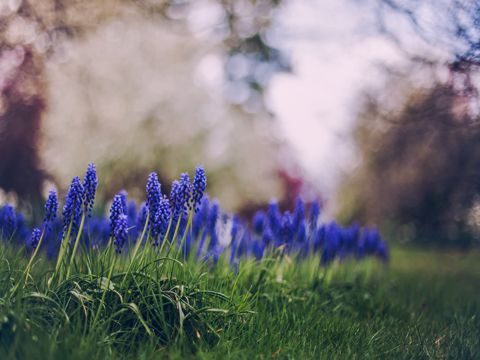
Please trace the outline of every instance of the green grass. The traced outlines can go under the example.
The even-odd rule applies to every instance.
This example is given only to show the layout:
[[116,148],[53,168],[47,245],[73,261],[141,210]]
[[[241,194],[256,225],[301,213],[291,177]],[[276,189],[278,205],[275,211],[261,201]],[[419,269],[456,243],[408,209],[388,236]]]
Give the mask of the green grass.
[[11,296],[11,289],[16,285],[27,261],[4,247],[0,256],[0,359],[142,359],[165,358],[246,359],[294,358],[331,359],[379,358],[422,359],[480,359],[480,253],[435,252],[410,249],[393,249],[391,264],[387,268],[373,260],[357,263],[336,263],[327,270],[319,269],[314,258],[299,264],[287,258],[281,261],[246,262],[241,264],[237,275],[221,264],[216,268],[193,261],[181,265],[170,260],[160,261],[145,269],[134,267],[126,278],[123,274],[128,266],[126,261],[116,263],[108,292],[106,288],[109,262],[95,261],[100,257],[82,255],[69,278],[64,278],[48,286],[51,265],[41,260],[33,266],[31,279]]

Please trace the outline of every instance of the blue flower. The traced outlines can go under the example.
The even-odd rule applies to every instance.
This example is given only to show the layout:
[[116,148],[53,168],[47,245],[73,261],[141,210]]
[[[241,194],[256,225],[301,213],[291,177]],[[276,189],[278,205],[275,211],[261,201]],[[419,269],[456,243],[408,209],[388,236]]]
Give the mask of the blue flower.
[[163,197],[159,205],[157,212],[154,217],[152,224],[152,236],[154,240],[154,245],[159,245],[159,239],[163,239],[166,234],[170,220],[171,213],[170,210],[170,204],[168,198]]
[[194,211],[197,212],[201,201],[205,192],[207,184],[207,180],[205,172],[203,167],[201,166],[197,166],[193,182],[193,186],[192,203]]
[[294,232],[292,218],[289,211],[285,211],[281,219],[281,226],[280,230],[279,237],[277,240],[277,245],[280,245],[290,243],[292,240]]
[[2,234],[4,238],[8,239],[12,237],[17,227],[17,217],[13,208],[10,204],[6,204],[3,208],[3,214],[2,225]]
[[116,194],[118,195],[115,195],[110,208],[110,236],[114,236],[116,225],[117,222],[120,216],[121,215],[125,215],[124,208],[124,197],[120,194]]
[[262,241],[254,241],[251,246],[253,255],[254,255],[257,260],[260,260],[263,256],[265,248],[265,243]]
[[313,201],[310,208],[310,225],[312,229],[315,229],[317,226],[319,216],[320,212],[320,206],[318,201]]
[[242,235],[241,239],[238,244],[236,250],[236,255],[239,259],[240,258],[245,255],[247,257],[249,254],[250,234],[250,232],[246,231],[244,231]]
[[75,234],[78,230],[80,219],[82,213],[83,197],[83,187],[79,178],[75,176],[72,180],[71,185],[67,194],[66,201],[62,212],[63,218],[63,234],[65,235],[68,231],[69,227],[71,223],[71,234]]
[[83,184],[84,194],[84,210],[87,215],[91,217],[91,213],[94,203],[96,191],[98,184],[98,180],[95,165],[92,163],[88,164]]
[[123,210],[123,213],[127,215],[128,214],[128,210],[127,201],[128,194],[126,190],[122,189],[118,194],[121,198],[121,202]]
[[230,233],[231,237],[231,243],[235,242],[236,240],[239,229],[240,224],[240,220],[238,216],[239,215],[234,215],[232,219],[232,224]]
[[236,252],[238,240],[238,236],[240,231],[242,227],[240,223],[240,219],[238,215],[234,215],[232,219],[232,225],[230,233],[231,234],[230,249],[230,254],[229,263],[232,264],[234,263],[235,259]]
[[217,245],[218,241],[218,237],[216,229],[216,225],[220,211],[220,209],[219,204],[217,200],[213,200],[208,219],[206,226],[207,231],[210,236],[210,242],[207,250],[211,250]]
[[147,219],[148,209],[145,201],[140,206],[140,208],[137,215],[136,222],[137,231],[140,233],[142,232],[145,225]]
[[41,232],[39,228],[34,228],[32,232],[30,242],[30,246],[34,249],[36,249],[39,243],[41,235]]
[[377,256],[384,262],[388,262],[389,258],[389,252],[387,244],[382,240],[380,240],[377,246]]
[[189,177],[188,173],[182,173],[180,176],[178,188],[177,199],[178,202],[177,207],[183,209],[184,213],[186,214],[188,210],[188,206],[191,196],[192,188]]
[[299,225],[297,231],[296,239],[298,243],[305,244],[307,241],[307,232],[305,220],[302,220]]
[[325,241],[323,251],[321,257],[321,262],[324,266],[328,264],[335,259],[336,256],[340,249],[340,245],[341,237],[340,229],[336,223],[332,222],[326,229],[325,237]]
[[149,175],[146,187],[147,197],[147,206],[150,214],[150,218],[153,218],[158,209],[158,207],[162,198],[161,187],[156,173],[152,171]]
[[318,229],[316,229],[313,235],[313,250],[315,253],[319,251],[324,244],[325,240],[326,227],[325,225],[321,225]]
[[52,223],[55,219],[57,215],[58,207],[58,200],[56,192],[53,189],[49,191],[49,195],[45,204],[45,213],[44,222],[47,223]]
[[254,215],[252,221],[252,225],[253,229],[256,234],[262,234],[266,221],[266,216],[264,212],[265,211],[259,210],[254,213]]
[[174,180],[172,183],[171,187],[170,196],[169,200],[170,200],[171,211],[173,222],[176,223],[178,219],[179,215],[182,211],[183,205],[179,199],[180,197],[180,193],[179,195],[180,189],[179,190],[180,184],[178,180]]
[[280,230],[281,224],[281,215],[279,209],[278,203],[274,200],[273,200],[269,203],[267,215],[268,217],[269,226],[272,232],[275,236],[277,236]]
[[182,173],[179,180],[173,181],[170,196],[170,202],[172,214],[173,223],[177,223],[180,216],[184,215],[186,216],[191,195],[191,185],[189,179],[189,175],[186,173]]
[[125,243],[128,237],[128,233],[127,216],[123,213],[118,216],[118,217],[115,223],[114,232],[114,239],[113,241],[117,254],[121,254],[121,250]]
[[265,245],[265,246],[269,246],[273,241],[274,240],[274,236],[271,230],[267,225],[264,229],[262,236],[262,240]]
[[207,221],[210,208],[210,203],[208,197],[209,196],[204,196],[201,202],[201,204],[198,212],[194,214],[192,228],[193,237],[194,239],[198,238],[199,235],[202,228],[206,223]]
[[301,222],[304,219],[305,215],[305,207],[304,203],[302,199],[298,197],[295,201],[295,206],[293,214],[292,224],[294,233],[296,233],[297,232]]
[[360,226],[356,223],[354,223],[354,224],[344,229],[342,233],[343,247],[344,247],[346,252],[350,254],[354,252],[357,242],[358,244],[358,239],[360,232]]
[[27,239],[30,232],[30,229],[26,226],[24,215],[21,213],[15,213],[15,224],[16,222],[15,229],[15,234],[19,239],[23,241]]
[[378,230],[365,228],[362,235],[364,241],[364,245],[366,254],[371,255],[375,253],[377,249],[378,244],[380,240],[380,236],[379,235]]

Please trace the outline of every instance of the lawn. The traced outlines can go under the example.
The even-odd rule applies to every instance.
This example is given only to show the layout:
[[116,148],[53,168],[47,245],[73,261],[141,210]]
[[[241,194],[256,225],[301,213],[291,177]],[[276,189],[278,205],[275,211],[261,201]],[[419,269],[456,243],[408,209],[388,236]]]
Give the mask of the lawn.
[[[102,312],[97,325],[92,325],[94,311],[87,290],[87,275],[73,273],[69,282],[48,291],[49,264],[42,260],[32,268],[32,283],[15,294],[15,299],[7,299],[8,288],[15,284],[15,269],[24,269],[26,261],[8,249],[2,248],[2,291],[0,327],[1,359],[110,359],[125,358],[140,359],[163,358],[247,359],[258,358],[326,359],[387,358],[421,359],[425,358],[480,359],[480,253],[475,251],[467,253],[393,248],[387,267],[374,259],[358,262],[335,262],[326,269],[317,266],[318,258],[311,258],[299,263],[287,257],[282,260],[243,261],[235,274],[226,266],[211,267],[193,262],[168,268],[169,277],[156,282],[163,284],[153,289],[151,285],[130,284],[139,280],[132,277],[123,288],[117,284],[117,291],[126,298],[135,288],[145,287],[145,297],[137,302],[140,314],[155,314],[155,303],[149,296],[156,293],[172,294],[184,310],[183,328],[177,327],[178,319],[167,314],[176,312],[174,307],[164,308],[166,329],[172,335],[158,340],[166,332],[149,334],[135,316],[113,314],[120,301],[107,296],[107,308]],[[143,319],[151,326],[153,316],[147,318]],[[108,323],[110,317],[116,316],[116,321]],[[209,291],[210,297],[198,296]],[[188,313],[189,306],[198,310]],[[118,265],[115,271],[120,271],[123,265]],[[89,264],[93,268],[101,264]]]

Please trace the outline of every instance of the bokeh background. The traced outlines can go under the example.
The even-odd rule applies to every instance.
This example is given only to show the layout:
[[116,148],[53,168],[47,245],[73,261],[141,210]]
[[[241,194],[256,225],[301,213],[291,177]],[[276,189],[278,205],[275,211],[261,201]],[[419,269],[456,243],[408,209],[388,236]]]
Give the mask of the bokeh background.
[[480,107],[478,89],[480,82],[480,1],[474,0],[107,0],[0,0],[0,202],[10,201],[31,212],[53,185],[63,192],[73,176],[82,174],[88,162],[95,161],[100,177],[99,197],[105,202],[124,187],[134,199],[142,200],[146,176],[156,170],[165,185],[182,172],[203,163],[208,173],[210,195],[219,198],[226,210],[249,214],[275,197],[287,208],[297,196],[322,200],[325,217],[380,227],[388,240],[442,246],[470,247],[477,244],[480,220]]

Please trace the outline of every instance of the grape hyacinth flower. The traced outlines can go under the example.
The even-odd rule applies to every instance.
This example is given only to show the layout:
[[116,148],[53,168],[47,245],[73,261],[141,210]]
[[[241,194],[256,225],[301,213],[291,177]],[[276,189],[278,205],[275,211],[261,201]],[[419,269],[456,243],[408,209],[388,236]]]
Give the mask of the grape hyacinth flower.
[[153,245],[155,246],[159,245],[159,239],[163,239],[167,231],[171,213],[170,212],[170,204],[168,198],[163,197],[159,205],[157,212],[154,217],[152,225],[152,236],[154,240]]
[[207,186],[207,180],[203,166],[197,166],[193,182],[193,190],[192,201],[193,211],[197,212]]
[[304,203],[302,199],[298,197],[295,201],[295,205],[292,222],[293,230],[296,233],[298,231],[301,221],[304,219],[305,215],[305,207]]
[[8,238],[12,237],[16,229],[17,225],[17,217],[13,208],[10,204],[6,204],[3,209],[3,220],[2,218],[3,224],[3,237]]
[[340,235],[340,230],[338,226],[334,221],[326,228],[325,237],[325,241],[323,251],[321,255],[321,265],[327,265],[334,260],[335,256],[336,256],[340,249],[340,242],[341,240]]
[[179,180],[173,181],[170,196],[170,203],[173,223],[177,223],[180,216],[186,215],[188,211],[188,204],[190,200],[191,192],[191,185],[189,179],[188,173],[182,173]]
[[120,196],[121,200],[122,207],[123,213],[127,215],[128,213],[128,209],[127,200],[128,194],[126,190],[122,189],[118,194]]
[[313,201],[310,208],[310,225],[312,229],[315,229],[317,225],[320,212],[320,205],[318,201]]
[[179,203],[178,199],[179,195],[178,196],[179,190],[179,183],[176,179],[172,183],[171,187],[170,196],[169,198],[171,207],[172,218],[175,219],[178,217],[178,213],[182,210],[181,209],[177,209],[177,206]]
[[41,235],[41,230],[38,228],[34,228],[32,232],[30,242],[30,246],[33,248],[31,249],[36,249],[39,243]]
[[55,219],[57,215],[58,207],[58,200],[56,192],[53,189],[49,191],[49,195],[45,204],[45,212],[44,223],[47,224],[52,224]]
[[236,255],[240,235],[240,231],[242,230],[242,225],[240,221],[240,219],[238,215],[234,215],[232,219],[232,225],[230,233],[231,235],[230,247],[230,251],[229,264],[235,266],[236,262],[237,264]]
[[158,175],[154,172],[149,174],[146,187],[147,199],[147,206],[149,211],[150,217],[153,217],[157,211],[160,202],[162,198],[161,187],[158,179]]
[[138,212],[136,221],[137,231],[139,232],[143,231],[147,218],[148,210],[148,208],[145,201],[140,206],[140,208]]
[[120,194],[116,194],[118,195],[115,195],[110,208],[110,236],[114,236],[116,225],[117,222],[120,216],[121,215],[125,215],[124,210],[124,200],[122,195]]
[[252,244],[252,252],[256,259],[259,260],[263,257],[264,252],[265,248],[265,243],[264,243],[260,241],[254,241]]
[[281,215],[279,210],[278,203],[273,200],[269,203],[267,217],[268,215],[269,226],[272,232],[275,236],[278,236],[281,225]]
[[264,229],[262,236],[262,240],[265,245],[265,246],[269,246],[273,241],[274,240],[274,236],[271,230],[268,226],[265,226]]
[[98,184],[98,180],[95,165],[92,163],[88,164],[83,184],[84,192],[84,210],[86,215],[90,217],[91,213],[94,203],[96,191]]
[[25,225],[22,214],[16,213],[10,205],[0,207],[0,232],[22,242],[35,250],[34,255],[45,246],[51,256],[58,251],[57,268],[61,265],[63,256],[70,256],[70,264],[67,270],[67,278],[77,245],[81,241],[87,248],[112,246],[119,255],[127,247],[126,241],[137,237],[144,228],[154,242],[146,243],[145,236],[140,237],[135,246],[136,252],[143,242],[146,246],[158,246],[167,236],[185,257],[195,248],[197,258],[210,260],[215,264],[221,256],[230,256],[229,261],[234,271],[238,271],[240,258],[247,257],[259,260],[267,256],[290,254],[299,260],[315,254],[323,265],[353,257],[373,256],[388,262],[388,247],[375,228],[362,228],[357,224],[344,227],[332,222],[319,224],[320,204],[315,201],[307,207],[301,198],[296,199],[293,215],[286,211],[282,214],[276,201],[270,202],[268,209],[257,211],[249,223],[240,220],[239,216],[223,213],[217,201],[210,202],[205,192],[206,178],[203,167],[197,166],[192,184],[187,173],[182,173],[179,179],[173,182],[169,199],[162,194],[157,174],[150,173],[147,183],[147,200],[138,209],[134,201],[127,202],[127,192],[121,191],[113,199],[108,217],[94,216],[86,224],[83,236],[78,233],[72,253],[67,253],[68,242],[63,243],[59,252],[52,234],[48,234],[49,226],[65,234],[68,229],[73,238],[78,231],[79,223],[91,214],[98,182],[94,165],[90,163],[82,184],[78,178],[74,178],[67,195],[62,218],[57,219],[58,205],[57,194],[52,189],[46,202],[44,223],[32,231]]
[[251,241],[250,240],[250,234],[248,231],[244,231],[242,235],[241,239],[238,244],[236,251],[236,255],[239,259],[240,258],[245,255],[247,257],[249,254],[249,245]]
[[188,173],[182,173],[180,176],[178,188],[177,199],[178,202],[177,207],[181,209],[185,215],[187,214],[188,210],[188,205],[190,201],[191,197],[192,187],[190,181],[190,179]]
[[204,196],[202,200],[201,199],[201,204],[198,212],[194,215],[192,227],[193,237],[196,238],[198,237],[202,228],[207,221],[210,207],[210,203],[208,197],[209,196]]
[[125,214],[127,215],[129,223],[129,227],[130,225],[131,222],[132,224],[136,222],[137,213],[137,209],[135,201],[131,200],[127,202],[127,208]]
[[240,221],[238,215],[234,215],[232,219],[232,224],[230,233],[231,235],[231,243],[233,243],[236,241],[238,232],[239,231]]
[[262,234],[266,222],[266,218],[265,213],[261,210],[259,210],[255,212],[255,213],[252,220],[252,225],[253,229],[256,234]]
[[127,217],[125,214],[121,213],[116,220],[114,228],[114,236],[113,245],[114,243],[116,253],[119,254],[121,253],[121,250],[125,243],[128,237],[128,230]]
[[211,207],[208,219],[206,226],[207,226],[207,231],[210,236],[210,242],[208,248],[209,252],[210,251],[216,246],[218,242],[218,238],[216,229],[216,225],[220,210],[218,201],[214,200]]
[[278,241],[278,246],[281,245],[290,243],[292,239],[294,233],[293,229],[293,225],[292,218],[289,211],[285,211],[281,219],[280,235]]
[[388,262],[389,258],[389,252],[387,244],[382,240],[380,240],[378,245],[377,248],[377,254],[380,259],[384,262]]
[[298,228],[296,238],[297,242],[301,244],[305,244],[307,241],[307,232],[305,220],[302,220],[299,225]]
[[314,234],[313,247],[313,249],[314,253],[318,252],[324,244],[325,240],[325,237],[326,229],[325,225],[321,225],[318,229],[317,228]]
[[83,187],[79,178],[76,177],[72,179],[71,185],[67,194],[66,201],[63,210],[63,234],[65,235],[68,231],[71,223],[71,233],[75,234],[78,229],[79,225],[80,218],[82,213],[83,195]]
[[27,239],[29,235],[30,231],[26,224],[24,216],[22,213],[15,213],[15,224],[16,222],[15,229],[15,236],[17,236],[22,241]]

